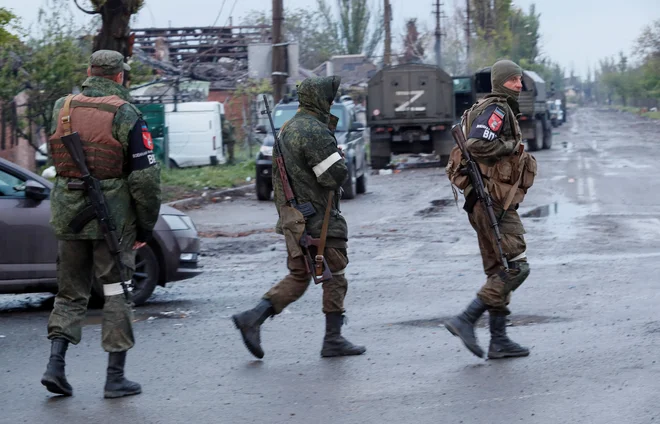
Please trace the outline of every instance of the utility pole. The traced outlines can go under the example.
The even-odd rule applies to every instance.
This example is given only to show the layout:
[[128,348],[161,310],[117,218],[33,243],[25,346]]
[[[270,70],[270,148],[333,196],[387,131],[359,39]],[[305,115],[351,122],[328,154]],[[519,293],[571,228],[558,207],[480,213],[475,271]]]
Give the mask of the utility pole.
[[470,46],[470,40],[471,36],[470,25],[470,0],[466,0],[466,17],[467,15],[466,24],[466,58],[469,62]]
[[384,66],[391,66],[391,33],[390,22],[392,18],[391,15],[391,9],[390,5],[389,0],[384,0],[384,23],[385,29],[384,52],[384,57],[383,62]]
[[435,40],[435,53],[436,65],[441,68],[441,35],[442,37],[441,28],[441,5],[440,0],[435,0],[436,2],[434,3],[436,19]]
[[273,0],[272,5],[272,29],[273,33],[272,56],[272,79],[274,103],[277,104],[282,98],[287,75],[285,68],[283,49],[287,47],[283,40],[282,30],[283,18],[283,0]]

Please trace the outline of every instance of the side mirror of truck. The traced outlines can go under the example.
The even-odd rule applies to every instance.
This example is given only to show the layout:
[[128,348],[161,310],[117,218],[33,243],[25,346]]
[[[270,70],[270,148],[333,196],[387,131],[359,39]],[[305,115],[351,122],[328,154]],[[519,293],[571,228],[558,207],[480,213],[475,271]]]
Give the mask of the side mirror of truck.
[[267,133],[265,125],[258,125],[255,129],[256,133],[261,134],[265,134]]

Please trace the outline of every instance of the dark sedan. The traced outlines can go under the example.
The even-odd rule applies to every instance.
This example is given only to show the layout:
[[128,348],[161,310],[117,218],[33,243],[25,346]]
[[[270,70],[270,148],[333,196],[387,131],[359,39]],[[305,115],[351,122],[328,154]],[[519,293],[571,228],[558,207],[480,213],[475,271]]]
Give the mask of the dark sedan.
[[[0,294],[40,292],[57,292],[56,271],[57,241],[49,224],[50,216],[50,192],[53,186],[51,182],[6,160],[0,159],[0,232],[2,239],[0,246]],[[160,215],[155,227],[153,239],[136,253],[136,268],[133,278],[133,302],[137,305],[144,303],[151,295],[157,285],[163,286],[167,283],[186,279],[202,273],[197,266],[200,248],[200,240],[192,220],[185,214],[164,204],[160,210]],[[97,298],[103,293],[99,284],[94,286],[93,293]]]
[[[355,119],[355,108],[352,102],[340,102],[332,105],[331,113],[339,118],[335,134],[338,146],[344,151],[350,177],[343,186],[344,192],[342,198],[347,199],[352,199],[358,194],[366,193],[367,187],[367,181],[368,167],[364,137],[363,136],[364,126]],[[261,127],[256,129],[266,135],[256,158],[256,183],[257,199],[262,200],[270,200],[272,191],[272,155],[274,138],[270,128]],[[294,116],[299,106],[298,102],[281,102],[273,109],[273,121],[277,132],[283,124]]]

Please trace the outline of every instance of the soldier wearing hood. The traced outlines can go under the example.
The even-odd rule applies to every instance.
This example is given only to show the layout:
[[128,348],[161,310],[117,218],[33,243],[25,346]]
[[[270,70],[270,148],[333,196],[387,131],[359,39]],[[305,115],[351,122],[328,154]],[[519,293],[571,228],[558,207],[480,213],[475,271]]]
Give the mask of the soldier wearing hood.
[[[308,218],[304,226],[308,234],[315,239],[320,237],[330,190],[336,192],[331,210],[326,243],[325,256],[333,278],[323,283],[323,312],[326,318],[326,332],[321,352],[322,357],[360,355],[366,351],[365,347],[353,345],[341,335],[341,328],[344,321],[344,300],[348,286],[345,271],[348,264],[347,248],[348,234],[347,224],[339,209],[339,195],[341,187],[348,177],[348,170],[334,136],[334,131],[338,118],[330,114],[330,109],[340,84],[340,77],[307,78],[298,86],[299,108],[295,116],[285,123],[279,134],[279,144],[286,166],[288,177],[298,203],[311,202],[317,213]],[[260,341],[260,327],[268,317],[281,313],[284,308],[301,297],[310,283],[311,277],[296,241],[287,240],[289,274],[266,293],[256,307],[233,316],[233,321],[241,333],[246,347],[256,358],[262,358],[264,354]],[[274,200],[280,217],[275,231],[286,235],[282,228],[287,226],[285,197],[278,167],[273,167]],[[316,255],[316,247],[310,246],[312,256]],[[275,148],[273,161],[279,156]]]
[[477,342],[474,330],[475,323],[484,312],[488,310],[491,339],[488,354],[490,359],[525,356],[529,355],[529,350],[510,340],[506,333],[506,316],[510,313],[508,306],[511,293],[523,283],[529,274],[530,270],[526,257],[525,231],[517,211],[536,174],[536,160],[523,150],[521,133],[517,119],[519,113],[518,98],[522,88],[522,69],[512,61],[502,59],[493,65],[491,71],[492,92],[465,113],[462,122],[469,152],[480,168],[486,189],[492,198],[502,237],[501,244],[509,266],[508,272],[499,256],[496,237],[490,223],[485,206],[477,200],[476,194],[469,185],[463,189],[466,201],[464,208],[468,213],[470,223],[476,231],[487,280],[476,296],[463,313],[446,322],[447,329],[454,335],[460,337],[468,349],[477,356],[483,357],[484,353]]

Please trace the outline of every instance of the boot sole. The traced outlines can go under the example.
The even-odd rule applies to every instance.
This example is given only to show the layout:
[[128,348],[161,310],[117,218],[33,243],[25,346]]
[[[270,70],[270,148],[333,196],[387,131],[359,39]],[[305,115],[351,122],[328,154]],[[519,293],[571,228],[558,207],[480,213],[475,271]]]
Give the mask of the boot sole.
[[232,320],[236,328],[240,331],[244,345],[252,355],[259,359],[261,359],[264,357],[264,353],[262,352],[257,351],[247,340],[243,331],[240,326],[236,317],[237,316],[232,316]]
[[463,343],[468,350],[476,356],[483,359],[484,354],[483,350],[479,346],[475,347],[470,345],[466,341],[454,327],[449,323],[445,323],[445,326],[450,333],[456,337],[460,338]]
[[118,398],[128,396],[137,395],[142,393],[141,389],[139,390],[129,392],[109,391],[105,391],[104,394],[104,398],[109,399]]
[[321,357],[327,358],[331,357],[352,356],[356,356],[364,354],[367,350],[365,349],[361,351],[355,351],[350,353],[346,353],[326,352],[322,351],[321,353]]
[[42,378],[41,384],[45,386],[49,392],[65,396],[72,396],[72,390],[68,390],[62,387],[57,381],[47,378]]
[[500,352],[493,353],[489,352],[488,354],[488,358],[491,359],[500,359],[511,358],[524,357],[529,356],[530,352],[520,353],[498,353]]

